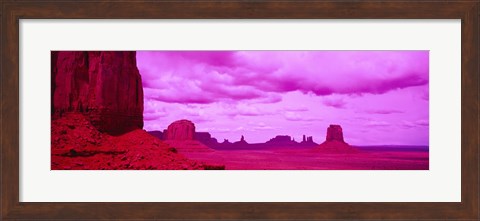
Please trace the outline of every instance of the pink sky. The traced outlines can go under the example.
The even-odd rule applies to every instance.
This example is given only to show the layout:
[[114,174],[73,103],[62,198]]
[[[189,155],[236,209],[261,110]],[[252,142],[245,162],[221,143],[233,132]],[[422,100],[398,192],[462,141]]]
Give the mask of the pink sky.
[[171,122],[181,119],[187,119],[194,122],[198,131],[209,132],[221,142],[224,138],[236,142],[243,134],[248,143],[264,142],[277,135],[291,135],[297,140],[301,140],[302,135],[313,136],[314,141],[319,143],[324,141],[327,127],[331,124],[341,124],[346,142],[356,145],[428,145],[429,113],[428,99],[429,65],[429,51],[177,51],[138,51],[137,56],[137,65],[142,76],[144,91],[144,121],[146,130],[164,130]]

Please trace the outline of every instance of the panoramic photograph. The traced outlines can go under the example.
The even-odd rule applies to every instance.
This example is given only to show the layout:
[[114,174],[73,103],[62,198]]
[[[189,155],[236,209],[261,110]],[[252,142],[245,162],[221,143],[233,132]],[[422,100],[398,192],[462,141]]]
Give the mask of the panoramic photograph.
[[51,51],[51,170],[429,170],[429,51],[418,50],[410,51],[380,51]]

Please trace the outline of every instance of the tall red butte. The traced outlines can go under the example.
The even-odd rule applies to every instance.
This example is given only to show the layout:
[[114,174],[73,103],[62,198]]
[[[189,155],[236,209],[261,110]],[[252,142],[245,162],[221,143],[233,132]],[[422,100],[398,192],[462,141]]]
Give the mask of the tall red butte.
[[52,52],[52,115],[54,119],[60,117],[67,112],[74,112],[83,113],[89,120],[99,131],[114,135],[120,134],[137,129],[143,128],[143,91],[141,77],[137,68],[136,61],[136,52],[100,52],[61,51],[57,52]]
[[341,126],[339,125],[335,125],[331,124],[327,129],[326,140],[313,150],[326,153],[353,153],[358,151],[357,149],[351,146],[347,143],[344,140],[343,131]]

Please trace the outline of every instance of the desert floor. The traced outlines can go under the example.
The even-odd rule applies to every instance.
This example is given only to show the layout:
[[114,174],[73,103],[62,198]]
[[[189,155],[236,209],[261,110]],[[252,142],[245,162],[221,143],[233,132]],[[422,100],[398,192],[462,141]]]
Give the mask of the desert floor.
[[332,154],[313,152],[310,150],[267,150],[263,151],[255,150],[219,150],[212,152],[187,152],[183,153],[187,158],[200,161],[211,164],[220,164],[225,165],[225,169],[230,170],[429,170],[429,156],[428,151],[417,151],[405,150],[401,151],[375,150],[363,150],[356,153],[343,154],[339,153]]

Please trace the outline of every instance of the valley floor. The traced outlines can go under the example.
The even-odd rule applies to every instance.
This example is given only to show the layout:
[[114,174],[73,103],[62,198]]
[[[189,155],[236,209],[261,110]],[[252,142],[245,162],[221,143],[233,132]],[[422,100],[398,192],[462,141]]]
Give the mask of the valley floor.
[[212,152],[191,152],[183,153],[187,158],[207,163],[225,165],[225,170],[429,170],[429,155],[428,151],[411,151],[407,150],[399,151],[390,151],[386,150],[380,151],[360,151],[357,153],[340,153],[332,154],[315,152],[303,149],[303,150],[268,150],[263,151],[247,150],[219,150]]

